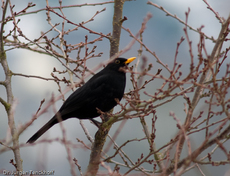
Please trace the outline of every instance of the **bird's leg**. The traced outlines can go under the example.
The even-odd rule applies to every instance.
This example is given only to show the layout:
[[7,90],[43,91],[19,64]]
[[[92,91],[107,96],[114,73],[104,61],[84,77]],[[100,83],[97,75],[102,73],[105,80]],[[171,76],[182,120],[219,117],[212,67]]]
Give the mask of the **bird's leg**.
[[95,127],[96,125],[99,129],[101,125],[101,123],[93,119],[90,119],[95,125]]

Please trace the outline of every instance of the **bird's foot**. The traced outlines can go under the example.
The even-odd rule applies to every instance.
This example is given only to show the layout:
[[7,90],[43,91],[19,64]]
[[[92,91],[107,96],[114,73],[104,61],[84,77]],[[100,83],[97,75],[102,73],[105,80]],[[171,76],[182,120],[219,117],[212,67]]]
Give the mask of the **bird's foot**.
[[99,129],[102,123],[97,121],[93,119],[89,119],[95,124],[95,127],[96,125]]

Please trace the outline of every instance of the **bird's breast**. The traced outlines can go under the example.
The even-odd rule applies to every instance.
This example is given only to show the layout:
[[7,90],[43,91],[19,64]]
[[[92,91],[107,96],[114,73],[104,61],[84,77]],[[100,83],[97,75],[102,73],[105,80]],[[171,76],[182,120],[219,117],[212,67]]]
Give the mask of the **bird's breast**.
[[100,90],[97,91],[100,92],[100,95],[94,95],[98,98],[95,98],[95,106],[104,112],[108,111],[114,107],[118,103],[114,100],[116,99],[121,100],[123,96],[125,88],[126,81],[125,79],[125,75],[114,75],[110,74],[111,76],[106,77],[99,87],[100,87]]

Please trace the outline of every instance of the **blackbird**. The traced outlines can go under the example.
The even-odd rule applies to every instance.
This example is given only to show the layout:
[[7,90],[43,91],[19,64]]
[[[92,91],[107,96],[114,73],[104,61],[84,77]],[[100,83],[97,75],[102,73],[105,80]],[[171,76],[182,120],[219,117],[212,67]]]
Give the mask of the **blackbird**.
[[100,115],[100,111],[105,112],[110,110],[117,105],[117,101],[115,99],[121,100],[123,96],[125,88],[126,82],[126,78],[125,71],[120,69],[127,66],[131,62],[137,58],[132,57],[128,59],[122,58],[117,58],[113,61],[108,64],[105,68],[96,74],[90,79],[81,87],[79,88],[68,97],[59,110],[53,117],[50,121],[49,121],[28,140],[27,143],[33,143],[42,135],[54,125],[58,123],[61,119],[63,121],[70,118],[87,119],[91,119],[96,117]]

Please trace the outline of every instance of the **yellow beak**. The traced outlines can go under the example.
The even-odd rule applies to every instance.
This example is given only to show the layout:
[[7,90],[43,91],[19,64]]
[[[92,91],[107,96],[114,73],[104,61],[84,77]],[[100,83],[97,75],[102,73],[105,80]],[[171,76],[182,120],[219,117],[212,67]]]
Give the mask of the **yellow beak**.
[[130,63],[136,59],[136,57],[130,57],[132,58],[128,58],[126,62],[125,63],[125,64],[129,64]]

